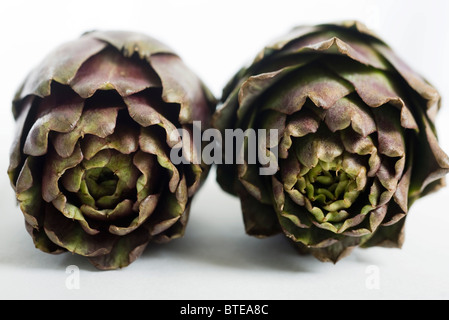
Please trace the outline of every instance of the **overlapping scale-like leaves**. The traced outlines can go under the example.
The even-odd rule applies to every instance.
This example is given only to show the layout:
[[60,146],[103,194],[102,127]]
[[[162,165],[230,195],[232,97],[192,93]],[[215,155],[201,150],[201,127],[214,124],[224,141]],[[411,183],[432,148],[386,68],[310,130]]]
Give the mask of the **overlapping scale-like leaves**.
[[179,141],[178,129],[191,128],[193,121],[201,121],[203,129],[208,129],[216,101],[200,80],[171,49],[154,39],[138,33],[109,31],[89,33],[56,49],[26,78],[13,103],[13,112],[17,121],[17,133],[12,148],[8,173],[25,217],[27,229],[31,235],[37,248],[50,253],[70,252],[85,256],[99,269],[114,269],[127,266],[139,256],[150,241],[167,241],[182,236],[185,230],[192,198],[208,173],[208,166],[191,162],[176,165],[169,160],[170,151]]
[[449,159],[438,145],[434,123],[436,114],[440,106],[440,95],[431,85],[402,62],[382,40],[357,21],[296,28],[291,33],[268,46],[256,57],[251,65],[239,71],[223,91],[222,105],[213,118],[214,126],[222,131],[229,128],[278,129],[278,170],[273,176],[259,176],[259,164],[219,165],[217,179],[223,189],[240,197],[246,230],[249,235],[263,237],[282,232],[296,244],[301,251],[309,252],[322,261],[336,261],[348,254],[353,247],[388,246],[401,247],[405,217],[412,202],[444,185],[444,175],[449,171]]

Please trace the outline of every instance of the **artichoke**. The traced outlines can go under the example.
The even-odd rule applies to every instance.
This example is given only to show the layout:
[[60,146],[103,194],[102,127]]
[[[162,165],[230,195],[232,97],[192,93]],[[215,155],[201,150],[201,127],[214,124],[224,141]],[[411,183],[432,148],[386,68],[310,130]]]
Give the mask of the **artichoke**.
[[174,164],[170,159],[170,150],[182,140],[179,129],[192,130],[194,121],[201,121],[202,127],[207,129],[217,102],[201,81],[170,48],[158,41],[143,34],[121,31],[93,31],[61,46],[51,53],[28,75],[13,100],[13,113],[17,123],[17,132],[12,147],[8,174],[25,219],[26,228],[38,249],[48,253],[70,252],[87,257],[92,264],[100,269],[115,269],[125,267],[137,259],[150,241],[162,242],[181,237],[185,231],[192,199],[208,174],[209,166],[193,161]]
[[[265,237],[280,233],[288,237],[300,253],[311,254],[320,260],[335,262],[349,254],[354,247],[401,247],[404,239],[404,222],[410,207],[415,200],[443,186],[445,174],[449,171],[449,160],[438,144],[435,126],[435,118],[440,107],[440,96],[436,89],[404,63],[380,38],[361,23],[355,21],[298,27],[263,49],[249,65],[238,72],[224,89],[221,104],[213,117],[213,125],[223,133],[231,128],[245,130],[275,129],[279,137],[274,141],[261,146],[263,155],[277,162],[273,175],[261,175],[258,170],[266,165],[260,162],[249,163],[249,142],[243,146],[244,161],[238,165],[223,161],[217,170],[217,179],[222,189],[239,197],[247,234],[258,237]],[[227,151],[223,149],[224,159]]]

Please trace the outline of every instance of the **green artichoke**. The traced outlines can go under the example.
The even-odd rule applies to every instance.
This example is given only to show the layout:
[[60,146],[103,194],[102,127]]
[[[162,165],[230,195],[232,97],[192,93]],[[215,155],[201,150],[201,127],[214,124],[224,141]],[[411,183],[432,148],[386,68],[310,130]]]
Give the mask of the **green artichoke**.
[[203,163],[184,162],[176,165],[170,161],[170,150],[181,140],[180,129],[192,130],[194,121],[200,121],[205,130],[209,125],[216,101],[200,80],[170,48],[156,40],[138,33],[118,31],[89,32],[74,41],[63,44],[49,55],[30,73],[17,93],[13,103],[13,113],[17,123],[17,132],[12,148],[8,173],[25,219],[26,227],[38,249],[48,253],[60,253],[66,251],[88,257],[89,261],[99,269],[113,269],[125,267],[138,258],[150,241],[162,242],[181,237],[185,230],[192,198],[208,174],[209,167]]
[[449,169],[449,160],[438,144],[434,122],[440,106],[440,97],[436,89],[404,63],[381,39],[359,22],[350,21],[341,23],[299,27],[263,49],[249,66],[240,70],[223,90],[222,103],[213,118],[213,125],[223,133],[228,129],[277,129],[278,138],[264,147],[265,156],[277,159],[275,174],[262,176],[258,170],[265,164],[248,162],[248,142],[243,145],[244,162],[240,164],[221,164],[217,170],[217,180],[224,190],[240,198],[246,232],[252,236],[265,237],[283,232],[302,253],[310,253],[320,260],[336,262],[351,252],[353,247],[401,247],[404,237],[404,222],[410,207],[414,201],[444,185],[444,177]]

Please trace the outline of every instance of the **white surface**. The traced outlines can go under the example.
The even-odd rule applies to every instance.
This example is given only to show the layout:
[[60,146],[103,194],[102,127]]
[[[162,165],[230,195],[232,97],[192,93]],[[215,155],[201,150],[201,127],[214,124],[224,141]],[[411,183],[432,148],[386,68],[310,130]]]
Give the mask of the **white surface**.
[[[214,171],[194,201],[190,221],[184,238],[165,245],[150,245],[138,260],[124,270],[103,272],[96,271],[84,258],[67,254],[55,256],[45,254],[35,249],[25,229],[21,212],[15,205],[14,193],[10,187],[6,172],[14,129],[10,102],[17,87],[28,72],[54,47],[91,29],[123,29],[141,31],[158,38],[176,50],[190,67],[195,70],[217,96],[228,79],[270,40],[298,24],[327,22],[345,19],[358,19],[365,22],[387,41],[405,60],[434,84],[445,98],[438,123],[441,145],[449,151],[449,65],[447,57],[449,50],[448,22],[449,2],[445,0],[410,1],[242,1],[57,1],[2,1],[0,12],[0,102],[1,164],[0,187],[0,298],[6,299],[259,299],[390,299],[449,298],[449,248],[448,241],[449,211],[448,206],[449,188],[419,201],[413,206],[406,224],[406,241],[402,250],[378,248],[354,251],[352,255],[335,265],[321,263],[311,257],[299,257],[281,236],[263,240],[254,239],[245,235],[238,200],[222,192],[216,184]],[[79,289],[68,290],[66,282],[71,277],[65,270],[70,264],[80,267]],[[372,281],[377,276],[379,288],[372,288]]]

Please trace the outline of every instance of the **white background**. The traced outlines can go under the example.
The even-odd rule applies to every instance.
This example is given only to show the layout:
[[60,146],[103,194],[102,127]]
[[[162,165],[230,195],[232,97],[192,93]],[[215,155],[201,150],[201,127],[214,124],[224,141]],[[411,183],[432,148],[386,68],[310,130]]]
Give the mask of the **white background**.
[[[16,89],[28,72],[54,47],[91,29],[121,29],[141,31],[158,38],[176,50],[188,65],[196,71],[218,97],[229,78],[268,42],[296,25],[354,19],[363,21],[386,40],[402,58],[434,84],[443,95],[443,108],[437,123],[441,145],[449,151],[449,21],[449,0],[409,1],[343,1],[260,1],[131,1],[16,1],[0,1],[0,135],[0,257],[0,298],[9,299],[302,299],[449,299],[449,188],[414,203],[406,224],[406,241],[402,250],[377,248],[355,250],[352,255],[336,264],[324,264],[311,257],[300,257],[281,236],[260,240],[245,236],[238,200],[222,192],[215,182],[214,171],[195,199],[185,237],[165,245],[149,245],[143,255],[129,267],[116,271],[101,272],[94,269],[84,258],[68,254],[53,256],[36,250],[24,227],[24,223],[6,174],[14,128],[14,121],[11,114],[11,101]],[[80,268],[79,289],[70,290],[66,285],[68,265],[76,265]],[[380,288],[372,288],[370,280],[378,274]]]

